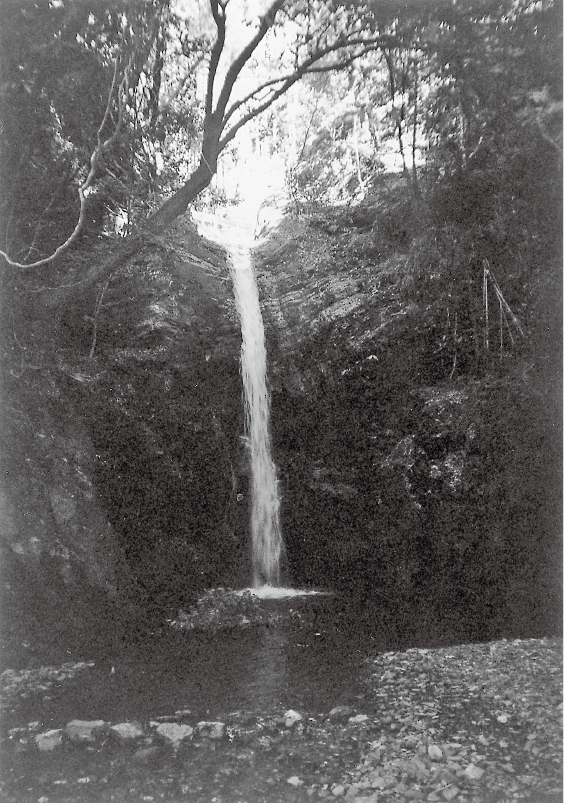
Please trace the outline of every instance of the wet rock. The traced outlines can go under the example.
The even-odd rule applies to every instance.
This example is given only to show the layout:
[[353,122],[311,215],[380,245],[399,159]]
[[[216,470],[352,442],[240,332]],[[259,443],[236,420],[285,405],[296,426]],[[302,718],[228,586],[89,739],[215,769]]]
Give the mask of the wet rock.
[[35,736],[35,741],[38,748],[41,752],[49,752],[60,746],[63,741],[63,737],[65,732],[64,729],[53,729]]
[[157,724],[156,732],[161,736],[170,742],[176,747],[184,740],[192,736],[195,729],[188,725],[171,722]]
[[290,709],[290,710],[286,711],[284,715],[284,722],[287,727],[291,727],[303,719],[302,715],[298,712]]
[[336,721],[343,721],[349,718],[354,715],[355,711],[354,709],[348,706],[339,706],[332,708],[328,715],[329,719]]
[[76,742],[87,742],[91,743],[96,742],[107,729],[108,723],[102,720],[87,721],[79,720],[73,720],[66,724],[65,730],[71,741]]
[[138,723],[132,722],[123,722],[110,727],[110,731],[123,740],[129,740],[139,738],[145,735],[144,731]]
[[197,724],[196,728],[199,735],[211,739],[220,739],[223,737],[225,730],[225,724],[221,722],[210,722],[202,721]]
[[442,759],[443,753],[439,746],[434,744],[430,744],[427,749],[428,754],[432,760],[438,761]]

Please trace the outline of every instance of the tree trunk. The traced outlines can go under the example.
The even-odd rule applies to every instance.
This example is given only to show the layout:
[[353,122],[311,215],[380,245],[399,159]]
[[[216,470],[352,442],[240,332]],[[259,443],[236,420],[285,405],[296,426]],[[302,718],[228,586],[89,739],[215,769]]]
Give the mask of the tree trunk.
[[204,158],[185,184],[150,217],[142,231],[128,235],[115,249],[113,254],[107,259],[93,266],[85,277],[76,283],[61,287],[55,290],[51,289],[42,294],[42,303],[49,308],[61,307],[73,299],[81,297],[88,288],[109,276],[124,265],[138,253],[146,240],[145,234],[161,234],[176,218],[185,213],[191,203],[210,183],[217,167],[217,157],[210,163]]
[[170,198],[149,218],[147,227],[149,232],[160,232],[167,228],[176,218],[185,213],[189,206],[201,192],[209,186],[217,168],[217,158],[210,164],[203,158],[198,167],[183,186]]

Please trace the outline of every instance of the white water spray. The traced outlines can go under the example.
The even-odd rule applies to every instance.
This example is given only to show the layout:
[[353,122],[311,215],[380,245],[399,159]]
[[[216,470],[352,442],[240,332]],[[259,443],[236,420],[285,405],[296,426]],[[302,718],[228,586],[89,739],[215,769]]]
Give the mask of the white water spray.
[[251,461],[251,522],[253,573],[253,588],[259,588],[265,584],[276,587],[280,582],[280,563],[283,547],[280,524],[280,502],[276,467],[271,455],[270,421],[270,399],[266,382],[266,352],[264,326],[260,307],[258,290],[249,249],[242,247],[230,247],[230,252],[235,301],[241,324],[242,336],[241,365],[245,404],[245,425]]

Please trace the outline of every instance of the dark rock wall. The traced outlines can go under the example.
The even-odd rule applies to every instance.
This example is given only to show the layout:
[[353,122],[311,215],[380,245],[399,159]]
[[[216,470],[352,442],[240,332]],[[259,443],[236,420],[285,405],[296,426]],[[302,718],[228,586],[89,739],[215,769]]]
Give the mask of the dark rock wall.
[[247,583],[251,572],[248,537],[247,467],[244,463],[242,398],[239,371],[240,331],[224,252],[199,237],[190,221],[180,221],[166,245],[151,242],[137,259],[110,280],[97,312],[97,297],[73,302],[54,322],[31,316],[25,323],[33,327],[45,358],[33,369],[22,371],[17,363],[6,362],[1,509],[2,517],[3,589],[2,624],[5,637],[15,649],[25,641],[39,642],[47,629],[55,640],[74,622],[79,630],[93,631],[101,608],[132,617],[161,616],[193,601],[205,586]]
[[553,437],[555,421],[546,403],[547,389],[535,379],[524,377],[518,364],[504,375],[448,379],[452,367],[433,359],[398,288],[403,255],[371,258],[365,247],[362,259],[355,259],[359,234],[349,233],[349,259],[343,260],[343,239],[304,219],[283,222],[256,251],[271,364],[274,444],[282,482],[283,530],[294,582],[343,588],[357,599],[397,607],[406,604],[432,608],[459,633],[473,639],[511,633],[535,633],[558,629],[561,593],[558,526],[560,505],[557,497],[559,449]]
[[2,572],[2,626],[6,660],[12,655],[46,642],[55,641],[74,625],[81,630],[100,604],[117,604],[127,580],[127,571],[116,536],[101,507],[99,493],[93,480],[95,456],[88,430],[79,411],[59,390],[53,370],[47,369],[13,377],[5,396],[2,442],[1,532]]

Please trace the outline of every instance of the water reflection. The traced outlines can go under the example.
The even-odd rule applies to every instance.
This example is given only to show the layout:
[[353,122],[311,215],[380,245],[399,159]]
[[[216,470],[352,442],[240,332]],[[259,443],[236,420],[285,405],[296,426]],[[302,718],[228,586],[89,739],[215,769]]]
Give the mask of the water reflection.
[[434,646],[461,642],[459,637],[441,635],[432,628],[423,634],[424,611],[420,610],[400,619],[398,611],[387,617],[383,612],[336,596],[313,595],[260,601],[262,606],[280,614],[282,621],[274,627],[263,626],[235,629],[214,634],[168,630],[165,637],[151,639],[136,645],[126,645],[103,660],[96,660],[93,668],[45,695],[20,701],[17,710],[4,717],[5,728],[40,719],[45,727],[60,727],[73,718],[108,720],[114,722],[136,719],[145,720],[174,716],[176,712],[189,710],[195,719],[219,719],[224,715],[238,710],[278,714],[289,708],[314,716],[338,705],[352,705],[370,713],[363,680],[366,656],[410,646]]
[[285,628],[263,628],[259,635],[260,641],[255,651],[248,656],[247,671],[238,678],[236,698],[240,700],[243,708],[254,710],[266,710],[284,703],[287,694],[288,682],[287,667],[288,635]]
[[171,632],[170,637],[123,649],[109,659],[99,662],[80,677],[65,683],[48,698],[26,700],[10,718],[10,727],[32,719],[41,719],[45,727],[59,727],[72,718],[109,720],[113,722],[135,719],[147,720],[170,716],[181,710],[190,710],[196,718],[219,718],[223,714],[239,710],[280,713],[281,709],[296,708],[313,715],[340,704],[351,704],[363,691],[361,676],[364,657],[374,644],[368,639],[362,641],[366,649],[359,644],[358,632],[335,625],[338,620],[325,597],[308,597],[298,601],[269,601],[270,606],[285,606],[285,620],[273,627],[264,626],[215,634]]

